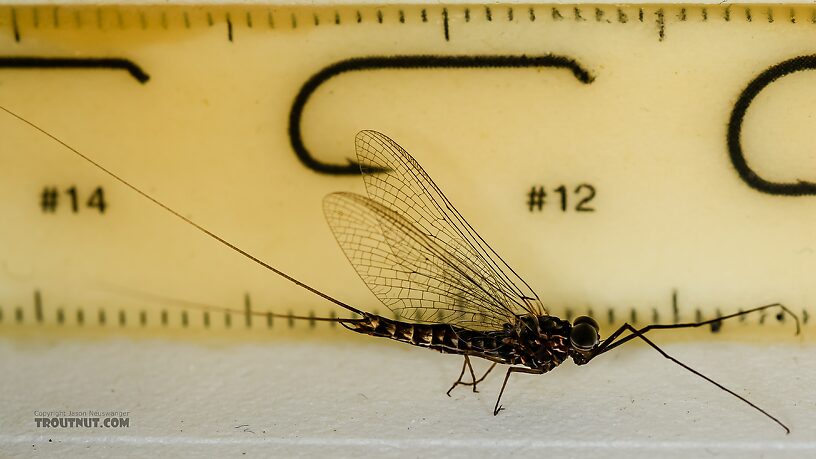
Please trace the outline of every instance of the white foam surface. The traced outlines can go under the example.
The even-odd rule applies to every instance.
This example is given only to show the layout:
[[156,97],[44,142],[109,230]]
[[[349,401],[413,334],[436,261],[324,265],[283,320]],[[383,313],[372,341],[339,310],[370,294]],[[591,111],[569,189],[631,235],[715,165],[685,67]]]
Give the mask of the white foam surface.
[[[608,457],[813,457],[816,452],[816,371],[811,344],[762,345],[705,343],[667,345],[669,352],[771,412],[792,428],[791,435],[738,400],[672,364],[644,346],[625,347],[582,368],[568,362],[548,375],[514,375],[502,402],[507,409],[495,418],[491,412],[504,372],[495,372],[481,386],[479,395],[459,387],[450,398],[444,394],[461,367],[459,358],[393,343],[362,338],[343,342],[282,342],[222,345],[118,338],[101,342],[58,341],[39,344],[0,339],[2,410],[0,414],[0,450],[3,457],[57,456],[64,457],[156,457],[282,457],[286,456],[381,457]],[[117,429],[36,428],[34,410],[129,410],[130,427]]]

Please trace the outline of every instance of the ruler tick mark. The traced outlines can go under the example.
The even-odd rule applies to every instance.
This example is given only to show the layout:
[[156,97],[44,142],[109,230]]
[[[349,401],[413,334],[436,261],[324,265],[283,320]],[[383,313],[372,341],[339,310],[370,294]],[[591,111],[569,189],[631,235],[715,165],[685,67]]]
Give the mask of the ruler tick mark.
[[731,14],[730,13],[731,7],[729,6],[725,8],[724,13],[724,20],[727,22],[729,22],[731,18]]
[[168,313],[166,309],[162,309],[160,315],[160,317],[161,325],[165,327],[168,325],[169,321],[168,317]]
[[162,27],[162,28],[166,30],[168,27],[168,22],[167,15],[165,11],[162,11],[161,15],[160,16],[160,23]]
[[17,323],[22,323],[23,321],[23,312],[22,308],[18,307],[15,310],[15,319]]
[[[464,13],[465,22],[468,23],[470,22],[470,12],[469,8],[465,8]],[[814,19],[816,22],[816,9],[814,12]]]
[[428,21],[427,17],[427,13],[426,9],[422,9],[421,12],[421,18],[423,23],[425,23]]
[[628,18],[624,11],[620,8],[618,8],[617,11],[618,15],[617,15],[619,24],[620,23],[626,23],[628,22]]
[[335,12],[334,19],[334,21],[335,25],[339,25],[341,24],[341,20],[339,12]]
[[183,19],[184,25],[186,29],[189,29],[191,24],[190,23],[189,13],[186,11],[184,11],[183,14]]
[[509,7],[507,13],[507,18],[508,22],[512,22],[514,19],[514,11],[512,7]]
[[485,9],[485,17],[488,22],[492,22],[492,12],[490,8],[491,7],[486,6]]
[[378,9],[377,12],[377,19],[378,23],[382,24],[383,22],[383,15],[382,11]]
[[535,11],[533,7],[530,7],[529,10],[529,20],[533,23],[536,19]]
[[245,19],[247,27],[249,28],[253,28],[253,24],[251,11],[247,11],[245,15]]
[[665,38],[665,27],[664,12],[662,8],[656,11],[656,19],[658,27],[658,33],[659,41],[663,41]]
[[296,16],[293,12],[291,15],[291,25],[292,29],[296,29],[298,25]]
[[748,22],[752,22],[752,16],[751,9],[747,7],[745,9],[745,13],[746,21]]
[[187,328],[189,323],[188,312],[186,311],[182,311],[181,316],[181,323],[183,328]]
[[673,320],[675,324],[679,323],[679,313],[678,294],[677,289],[674,289],[672,293],[672,308]]
[[447,8],[443,8],[442,12],[443,20],[444,37],[446,41],[450,41],[449,30],[449,21]]
[[20,42],[20,33],[17,18],[16,8],[11,8],[11,17],[13,33],[15,42]]
[[362,22],[362,16],[360,11],[358,9],[356,12],[356,20],[358,24]]
[[[715,322],[711,322],[710,329],[712,333],[718,333],[721,329],[723,324],[720,320]],[[718,307],[715,311],[715,317],[719,318],[722,317],[722,314]]]
[[140,326],[145,327],[147,324],[147,314],[145,310],[140,310],[139,315],[139,322]]
[[251,328],[252,324],[252,316],[251,301],[249,293],[246,293],[244,299],[244,306],[245,322],[246,328]]
[[319,16],[316,12],[314,15],[313,13],[313,23],[316,27],[320,25],[320,21]]
[[147,19],[145,13],[142,11],[140,11],[139,14],[140,23],[142,30],[146,30],[147,28]]
[[37,29],[39,28],[39,10],[37,7],[33,7],[32,10],[32,23],[34,28]]
[[687,15],[686,8],[684,7],[682,8],[681,8],[679,13],[678,18],[681,22],[685,22],[687,19]]
[[35,318],[38,323],[42,323],[44,318],[42,300],[41,294],[39,290],[35,290],[34,295],[34,308]]
[[125,327],[126,325],[126,314],[124,310],[120,310],[119,313],[119,323],[120,327]]
[[231,18],[229,13],[226,14],[227,35],[228,41],[233,42],[233,26]]
[[76,318],[77,320],[77,324],[81,326],[84,324],[84,319],[85,313],[84,315],[84,310],[80,307],[77,311]]
[[56,314],[56,318],[58,325],[63,325],[65,321],[65,317],[64,312],[62,308],[58,308]]
[[98,324],[103,327],[106,323],[106,314],[104,310],[105,309],[99,309],[98,314]]
[[557,21],[559,20],[563,20],[564,18],[563,16],[557,8],[553,7],[551,10],[551,13],[552,19]]
[[405,23],[405,15],[404,11],[400,9],[398,13],[400,23],[403,24]]
[[582,16],[582,11],[579,7],[574,7],[573,10],[574,16],[574,20],[577,21],[582,22],[587,20]]
[[638,11],[638,19],[641,24],[644,20],[644,12],[643,8],[639,8]]

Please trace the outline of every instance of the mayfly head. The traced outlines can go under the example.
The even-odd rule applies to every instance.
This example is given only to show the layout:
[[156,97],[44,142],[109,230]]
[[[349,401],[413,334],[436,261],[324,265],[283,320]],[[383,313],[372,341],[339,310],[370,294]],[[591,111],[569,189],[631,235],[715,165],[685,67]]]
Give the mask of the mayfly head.
[[578,365],[586,364],[592,357],[600,342],[599,327],[598,323],[590,317],[586,316],[581,316],[576,318],[573,322],[569,337],[570,345],[570,355],[575,363]]

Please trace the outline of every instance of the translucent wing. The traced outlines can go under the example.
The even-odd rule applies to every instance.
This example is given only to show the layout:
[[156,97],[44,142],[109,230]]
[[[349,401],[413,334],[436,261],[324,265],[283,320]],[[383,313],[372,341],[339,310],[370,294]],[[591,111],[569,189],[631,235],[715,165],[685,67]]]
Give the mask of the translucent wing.
[[[412,257],[425,256],[422,266],[428,279],[407,279],[411,284],[409,290],[382,290],[383,279],[372,278],[368,266],[357,266],[366,257],[353,252],[372,249],[341,244],[352,263],[378,298],[396,312],[418,321],[455,323],[472,328],[483,328],[512,322],[516,315],[530,314],[541,315],[546,313],[534,292],[488,245],[456,210],[415,159],[385,135],[372,131],[361,131],[356,138],[356,148],[369,198],[358,203],[352,210],[369,214],[366,218],[343,223],[360,226],[364,221],[367,235],[379,234],[376,245],[384,255],[377,263],[402,263],[412,266],[417,263]],[[435,290],[442,298],[435,302],[419,302],[416,293],[428,288],[431,281],[445,285],[446,291]],[[409,239],[380,223],[379,228],[375,222],[386,214],[392,222],[400,221],[398,228],[411,228]],[[371,167],[390,172],[369,173]],[[330,207],[327,202],[327,216],[331,225]],[[341,240],[337,227],[332,225],[335,235]],[[433,313],[441,307],[444,313]],[[478,320],[486,322],[479,327]]]
[[402,215],[367,197],[353,193],[334,193],[324,198],[324,211],[328,222],[338,242],[352,265],[369,288],[384,304],[401,317],[420,323],[447,323],[478,330],[502,329],[503,324],[514,322],[513,312],[504,305],[501,299],[502,292],[496,288],[492,279],[486,279],[477,266],[463,257],[464,253],[452,252]]
[[[531,314],[540,315],[545,313],[539,298],[531,288],[479,235],[456,209],[417,161],[394,141],[382,133],[366,130],[358,133],[355,139],[356,151],[369,197],[404,215],[450,250],[464,254],[505,294],[506,304],[515,314]],[[390,171],[385,173],[368,173],[371,166]]]

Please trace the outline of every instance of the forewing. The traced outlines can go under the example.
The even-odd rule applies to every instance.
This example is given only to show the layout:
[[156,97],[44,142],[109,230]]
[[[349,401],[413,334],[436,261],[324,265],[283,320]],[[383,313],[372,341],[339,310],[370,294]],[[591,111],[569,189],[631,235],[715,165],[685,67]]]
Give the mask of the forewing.
[[324,198],[324,213],[337,241],[352,265],[365,283],[378,299],[401,318],[420,323],[446,323],[476,330],[500,330],[504,324],[513,323],[515,318],[501,300],[502,292],[496,290],[493,280],[487,280],[470,259],[462,258],[463,254],[451,252],[407,218],[380,203],[362,195],[351,193],[333,193]]
[[359,132],[355,139],[356,150],[369,198],[402,215],[418,229],[426,234],[447,251],[468,262],[481,279],[497,292],[499,302],[513,315],[542,315],[546,313],[538,297],[529,286],[478,234],[455,208],[416,160],[395,142],[382,133],[367,130]]

